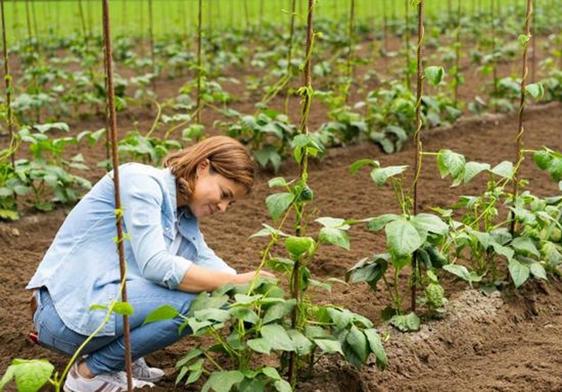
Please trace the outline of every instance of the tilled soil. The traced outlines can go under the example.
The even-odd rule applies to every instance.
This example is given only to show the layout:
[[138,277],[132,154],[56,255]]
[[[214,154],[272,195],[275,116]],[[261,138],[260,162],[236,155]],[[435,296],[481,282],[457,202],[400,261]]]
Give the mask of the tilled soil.
[[[517,293],[509,290],[487,298],[475,291],[465,291],[467,286],[448,277],[443,280],[451,301],[445,320],[428,323],[419,333],[403,335],[392,332],[387,347],[391,365],[383,374],[370,365],[358,372],[332,357],[321,360],[315,368],[315,379],[302,383],[298,389],[305,391],[431,391],[436,390],[459,391],[521,391],[532,390],[551,391],[562,390],[562,341],[559,337],[562,332],[562,285],[559,281],[546,285],[529,284]],[[0,371],[4,371],[12,358],[49,358],[60,370],[66,359],[28,342],[25,337],[30,328],[28,296],[24,289],[68,211],[59,209],[51,214],[27,216],[15,223],[0,225]],[[362,144],[329,151],[327,157],[311,165],[310,182],[317,198],[309,210],[309,222],[319,216],[361,218],[397,211],[398,206],[390,188],[375,188],[367,171],[350,176],[348,168],[353,161],[363,158],[379,159],[382,165],[413,164],[413,150],[411,145],[395,155],[383,155],[375,145]],[[247,239],[268,219],[263,199],[271,192],[267,186],[268,173],[261,173],[253,193],[225,215],[211,218],[201,223],[207,242],[222,257],[240,271],[251,270],[257,266],[263,241]],[[466,155],[468,159],[496,164],[503,160],[515,160],[514,140],[517,129],[517,116],[512,115],[460,121],[452,128],[427,132],[424,136],[424,150],[431,151],[448,148]],[[359,228],[352,228],[352,249],[348,252],[330,247],[324,247],[311,267],[317,278],[340,277],[359,259],[384,249],[384,238]],[[526,116],[525,146],[530,149],[546,145],[556,150],[562,150],[562,105],[553,104],[529,110]],[[420,184],[420,198],[422,210],[451,205],[460,194],[476,194],[484,189],[483,178],[460,188],[449,188],[449,181],[440,179],[433,159],[427,158],[424,162]],[[318,301],[346,306],[380,324],[380,312],[386,304],[385,292],[371,292],[366,285],[346,286],[335,284],[331,293],[315,290],[313,295]],[[157,390],[173,390],[173,367],[176,359],[190,344],[189,338],[148,357],[148,361],[164,368],[170,374]],[[544,195],[560,193],[546,174],[535,169],[530,159],[522,168],[523,177],[530,179],[529,189],[535,194]],[[299,171],[288,162],[279,175],[294,177]],[[86,160],[98,157],[98,151],[85,151]],[[308,230],[318,229],[313,223]]]

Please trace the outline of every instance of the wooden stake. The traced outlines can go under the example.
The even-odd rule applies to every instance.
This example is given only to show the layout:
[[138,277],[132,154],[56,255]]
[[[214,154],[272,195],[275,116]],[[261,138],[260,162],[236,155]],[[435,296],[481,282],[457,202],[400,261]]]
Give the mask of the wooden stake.
[[[114,188],[115,211],[117,234],[117,245],[119,257],[119,264],[121,280],[123,284],[121,295],[121,300],[127,303],[127,293],[125,276],[126,272],[124,241],[122,222],[122,212],[120,194],[119,164],[117,128],[113,82],[112,52],[111,43],[110,17],[108,0],[102,0],[103,4],[103,22],[104,52],[108,90],[107,91],[107,102],[110,119],[111,147],[112,153]],[[125,366],[127,377],[128,392],[133,390],[131,349],[129,328],[129,320],[127,316],[123,314],[125,355]]]
[[7,49],[7,44],[5,16],[4,0],[0,0],[2,29],[2,47],[4,67],[4,73],[5,91],[7,110],[7,122],[10,141],[10,148],[9,155],[13,169],[15,170],[15,151],[12,151],[11,147],[14,140],[13,127],[13,120],[11,108],[11,96],[12,92],[11,81],[11,77],[9,67],[9,59]]
[[[417,78],[416,101],[416,130],[414,135],[415,151],[415,164],[414,169],[415,175],[413,183],[413,214],[416,215],[418,211],[418,184],[421,172],[422,160],[422,153],[423,149],[421,137],[422,121],[421,112],[423,88],[423,50],[424,28],[424,0],[420,0],[417,7],[418,11],[418,35],[416,59],[417,61]],[[418,280],[418,271],[419,269],[416,251],[414,252],[412,262],[411,310],[416,311],[416,292]]]
[[[528,42],[524,45],[522,60],[522,66],[520,88],[520,102],[518,116],[518,132],[516,138],[516,163],[513,176],[513,204],[515,205],[518,196],[519,188],[519,167],[524,158],[523,152],[524,120],[525,99],[526,91],[526,84],[528,73],[528,66],[527,62],[528,52]],[[530,39],[531,33],[531,29],[533,10],[533,0],[527,0],[525,23],[525,33]],[[510,230],[512,235],[515,233],[515,218],[512,212],[510,213],[511,221]]]
[[196,122],[201,125],[201,90],[202,68],[202,0],[198,0],[198,21],[197,44],[197,85],[196,108]]

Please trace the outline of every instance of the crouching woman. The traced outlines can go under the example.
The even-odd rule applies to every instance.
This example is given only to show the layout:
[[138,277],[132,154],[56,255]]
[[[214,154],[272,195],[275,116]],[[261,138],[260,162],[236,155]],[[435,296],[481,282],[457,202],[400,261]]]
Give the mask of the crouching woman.
[[[155,308],[168,304],[186,314],[196,293],[213,290],[227,283],[246,283],[254,277],[255,271],[238,274],[207,246],[198,225],[200,219],[226,210],[235,202],[249,193],[254,182],[254,166],[246,149],[238,142],[228,137],[219,136],[206,139],[193,146],[175,153],[167,158],[163,169],[135,163],[120,166],[120,188],[123,211],[123,228],[127,238],[124,244],[127,267],[128,300],[135,310],[130,319],[130,338],[132,347],[134,387],[142,387],[156,381],[164,375],[162,370],[148,366],[142,357],[175,342],[190,331],[187,327],[181,336],[178,332],[179,319],[143,325],[144,319]],[[92,304],[107,304],[118,297],[120,282],[119,262],[114,240],[116,236],[113,174],[107,173],[68,214],[27,288],[33,291],[37,307],[33,319],[40,343],[48,348],[71,355],[102,322],[105,315],[103,311],[90,311]],[[84,357],[73,366],[63,387],[66,392],[127,391],[124,369],[124,331],[122,317],[113,314],[102,330],[85,348]]]

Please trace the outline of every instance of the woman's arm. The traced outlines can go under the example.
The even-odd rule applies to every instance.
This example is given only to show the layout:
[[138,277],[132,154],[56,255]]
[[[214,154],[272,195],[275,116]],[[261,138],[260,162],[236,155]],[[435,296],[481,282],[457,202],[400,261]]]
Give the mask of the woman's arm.
[[[242,284],[250,282],[256,276],[256,271],[249,272],[241,274],[234,274],[226,272],[208,269],[194,264],[192,264],[185,274],[177,289],[186,292],[193,292],[212,291],[226,284]],[[259,276],[268,277],[274,278],[274,275],[266,271],[260,271]]]

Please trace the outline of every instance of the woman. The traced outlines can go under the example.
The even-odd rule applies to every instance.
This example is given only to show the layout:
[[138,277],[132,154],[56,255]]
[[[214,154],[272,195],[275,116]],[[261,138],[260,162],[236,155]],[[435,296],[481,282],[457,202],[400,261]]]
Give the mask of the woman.
[[[163,377],[163,370],[148,367],[142,357],[173,343],[190,331],[178,334],[179,319],[143,325],[145,317],[157,307],[168,303],[185,314],[197,292],[213,290],[227,283],[247,283],[255,276],[255,271],[239,275],[207,246],[198,225],[198,219],[228,210],[233,203],[249,193],[254,182],[254,167],[247,151],[238,141],[222,136],[209,138],[191,147],[172,154],[166,159],[164,169],[133,163],[120,166],[120,187],[123,210],[123,227],[126,234],[125,248],[128,300],[134,309],[130,322],[134,385],[139,388]],[[100,180],[70,212],[27,287],[35,290],[34,295],[37,306],[33,319],[40,343],[46,347],[72,355],[79,346],[102,322],[106,312],[89,310],[92,304],[106,305],[118,297],[120,281],[118,257],[114,240],[116,236],[113,180],[110,172]],[[110,320],[85,349],[86,356],[72,367],[64,386],[66,392],[115,391],[126,390],[122,317],[113,315]],[[264,276],[273,276],[263,271]]]

